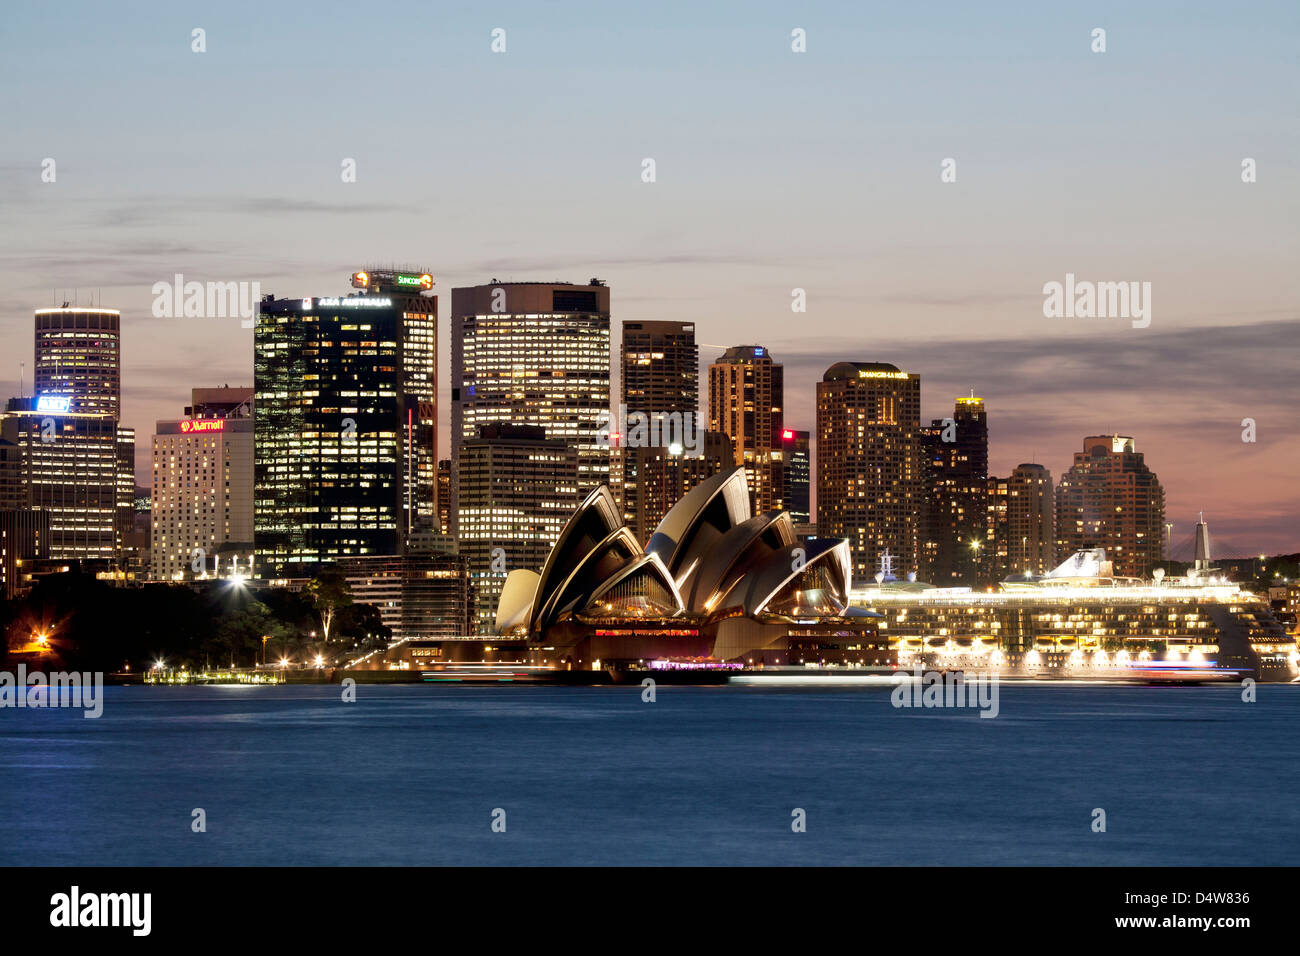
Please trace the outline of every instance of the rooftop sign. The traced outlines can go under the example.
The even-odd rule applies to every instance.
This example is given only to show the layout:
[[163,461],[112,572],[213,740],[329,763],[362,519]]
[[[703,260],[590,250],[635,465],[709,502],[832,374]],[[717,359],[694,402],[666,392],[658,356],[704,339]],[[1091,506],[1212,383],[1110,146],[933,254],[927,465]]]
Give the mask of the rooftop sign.
[[67,396],[43,395],[38,398],[36,409],[38,412],[57,413],[67,413],[70,409],[71,398]]

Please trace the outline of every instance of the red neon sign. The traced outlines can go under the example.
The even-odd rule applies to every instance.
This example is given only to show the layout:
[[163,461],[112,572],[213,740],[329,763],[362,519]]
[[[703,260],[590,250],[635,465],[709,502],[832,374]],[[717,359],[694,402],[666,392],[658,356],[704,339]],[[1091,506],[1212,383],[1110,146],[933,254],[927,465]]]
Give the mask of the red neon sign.
[[202,419],[198,420],[185,420],[180,422],[181,433],[224,431],[226,423],[224,419]]

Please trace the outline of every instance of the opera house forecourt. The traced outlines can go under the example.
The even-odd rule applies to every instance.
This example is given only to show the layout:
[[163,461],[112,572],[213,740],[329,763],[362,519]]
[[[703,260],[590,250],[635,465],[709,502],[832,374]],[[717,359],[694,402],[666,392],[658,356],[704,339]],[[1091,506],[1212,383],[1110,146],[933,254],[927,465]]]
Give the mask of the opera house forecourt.
[[608,487],[594,489],[569,520],[540,572],[517,568],[507,577],[498,606],[497,629],[501,636],[526,639],[533,664],[571,669],[625,668],[694,669],[831,664],[859,667],[893,667],[896,657],[877,636],[878,613],[850,606],[850,548],[846,540],[817,539],[800,544],[788,512],[774,510],[751,516],[745,469],[739,466],[712,476],[692,489],[669,510],[644,547],[627,526]]

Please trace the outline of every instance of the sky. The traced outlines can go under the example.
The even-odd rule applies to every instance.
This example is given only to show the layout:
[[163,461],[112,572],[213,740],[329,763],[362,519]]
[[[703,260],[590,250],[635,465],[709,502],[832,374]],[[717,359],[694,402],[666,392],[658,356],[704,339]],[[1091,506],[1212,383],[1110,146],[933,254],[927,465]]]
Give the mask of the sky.
[[[786,425],[813,429],[815,382],[835,360],[890,362],[921,375],[923,419],[942,418],[972,389],[987,401],[993,474],[1036,460],[1059,478],[1088,434],[1131,434],[1164,485],[1176,547],[1204,511],[1223,554],[1300,551],[1298,384],[1300,360],[1300,4],[1174,3],[464,3],[231,3],[26,4],[5,13],[0,39],[0,393],[17,395],[22,361],[30,390],[34,310],[70,299],[123,311],[123,422],[138,429],[137,473],[147,476],[153,421],[178,416],[193,386],[252,383],[252,333],[233,318],[154,318],[152,285],[160,280],[255,281],[278,296],[346,295],[348,274],[365,264],[403,261],[431,270],[440,296],[441,454],[447,454],[449,289],[491,280],[606,280],[615,320],[692,319],[707,363],[729,344],[764,344],[786,367]],[[1082,280],[1151,282],[1151,325],[1139,329],[1127,318],[1045,318],[1043,286],[1070,273]],[[793,289],[805,289],[807,312],[791,312]],[[1106,30],[1106,52],[1092,52],[1094,28]],[[806,30],[806,52],[791,51],[794,29]],[[955,159],[956,181],[941,182],[941,163]],[[1242,182],[1243,159],[1255,160],[1256,182]],[[505,52],[492,52],[493,29],[505,30]],[[655,159],[655,182],[642,181],[643,159]],[[1254,419],[1256,442],[1241,441],[1245,418]],[[206,52],[192,51],[194,29],[205,30]],[[42,182],[43,160],[55,160],[55,182]],[[355,160],[356,182],[342,181],[346,159]]]

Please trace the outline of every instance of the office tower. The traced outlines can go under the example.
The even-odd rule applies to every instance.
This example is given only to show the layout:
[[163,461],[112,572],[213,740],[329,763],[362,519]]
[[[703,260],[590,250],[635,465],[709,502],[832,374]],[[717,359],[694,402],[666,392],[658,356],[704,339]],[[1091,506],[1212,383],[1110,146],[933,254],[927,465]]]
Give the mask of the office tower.
[[130,495],[125,488],[134,488],[134,430],[120,427],[120,314],[117,310],[67,306],[36,310],[34,317],[35,397],[10,400],[0,432],[9,443],[20,508],[50,510],[48,556],[53,559],[99,562],[103,571],[120,557],[130,515]]
[[1025,463],[1017,466],[1006,481],[1006,530],[1007,570],[1009,574],[1042,575],[1057,565],[1055,535],[1055,509],[1053,481],[1050,471],[1040,464]]
[[1162,558],[1164,491],[1155,474],[1147,467],[1132,438],[1114,435],[1085,437],[1082,452],[1075,453],[1073,464],[1060,480],[1056,493],[1056,534],[1058,555],[1065,556],[1082,549],[1104,548],[1117,576],[1144,577]]
[[69,399],[67,411],[77,414],[103,414],[116,420],[120,417],[121,365],[120,344],[120,313],[112,309],[66,307],[35,310],[35,392],[37,396],[61,396]]
[[783,503],[796,527],[809,525],[811,521],[810,500],[810,432],[783,428],[782,433],[782,452],[784,479]]
[[479,437],[460,441],[456,471],[458,487],[457,539],[460,554],[466,559],[477,600],[477,633],[493,634],[501,588],[510,571],[517,569],[541,570],[568,517],[580,503],[579,486],[580,451],[562,438],[547,438],[544,426],[495,423],[481,426]]
[[152,576],[155,580],[177,580],[201,575],[229,577],[240,566],[244,575],[252,575],[251,559],[254,537],[254,388],[195,388],[182,418],[157,422],[152,444],[151,533],[150,548]]
[[393,640],[421,641],[461,637],[472,634],[474,610],[469,574],[464,558],[455,554],[408,552],[402,555],[372,555],[344,558],[337,563],[347,580],[354,603],[375,605],[383,624],[390,629]]
[[853,577],[863,581],[886,569],[884,555],[888,550],[891,569],[902,575],[917,570],[918,517],[923,489],[919,437],[920,377],[884,363],[840,362],[830,367],[817,387],[817,529],[819,537],[849,539],[853,554]]
[[116,487],[116,546],[120,552],[125,546],[125,536],[133,530],[135,511],[135,491],[136,487],[135,470],[136,440],[135,429],[118,425],[116,432],[117,468]]
[[103,571],[117,559],[119,519],[119,478],[122,462],[116,418],[108,414],[70,411],[70,396],[43,395],[10,400],[0,425],[0,438],[7,442],[14,471],[18,509],[50,511],[48,555],[53,560],[97,562]]
[[735,464],[746,467],[750,486],[752,508],[756,514],[781,508],[784,482],[782,462],[783,404],[783,366],[773,361],[767,349],[761,346],[748,345],[728,348],[709,368],[709,429],[727,434],[732,439]]
[[[610,408],[610,289],[594,278],[588,285],[534,282],[497,282],[452,290],[452,346],[451,369],[453,463],[458,462],[462,442],[476,439],[482,426],[494,423],[542,426],[547,438],[560,440],[578,450],[579,486],[585,491],[609,481],[608,427]],[[453,475],[453,494],[458,494],[460,483]],[[452,507],[453,527],[458,518]]]
[[610,486],[629,526],[643,543],[681,493],[730,464],[729,441],[718,433],[707,433],[699,419],[698,347],[695,342],[693,323],[665,321],[624,322],[622,326],[620,411],[611,432]]
[[24,564],[41,561],[49,557],[48,546],[51,512],[43,510],[21,510],[0,506],[0,594],[6,599],[14,599],[25,589],[21,571]]
[[952,418],[932,421],[931,426],[920,430],[925,472],[921,530],[921,575],[939,586],[974,583],[978,575],[979,553],[985,539],[988,456],[988,429],[983,400],[973,396],[957,398]]
[[622,323],[621,368],[621,401],[629,412],[640,412],[655,417],[674,412],[696,416],[698,408],[698,347],[695,343],[695,323],[670,321],[626,321]]
[[452,497],[452,464],[450,459],[443,459],[438,462],[437,471],[438,526],[441,534],[451,535],[451,521],[450,512]]
[[255,533],[258,577],[310,577],[315,565],[353,555],[402,553],[409,535],[431,528],[436,520],[436,296],[423,294],[434,285],[428,273],[366,270],[351,277],[357,293],[345,297],[265,298],[255,332]]

